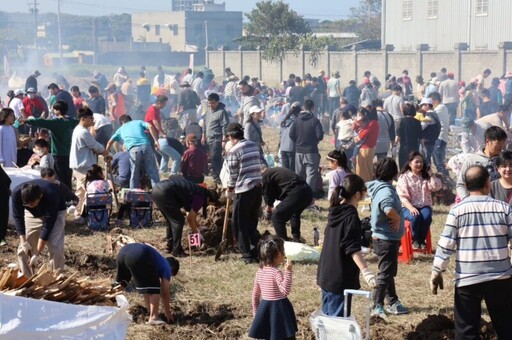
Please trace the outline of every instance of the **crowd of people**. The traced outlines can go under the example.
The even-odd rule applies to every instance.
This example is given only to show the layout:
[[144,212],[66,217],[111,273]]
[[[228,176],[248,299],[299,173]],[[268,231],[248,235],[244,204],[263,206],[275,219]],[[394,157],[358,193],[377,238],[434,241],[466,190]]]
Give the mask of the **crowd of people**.
[[[113,187],[152,191],[153,200],[167,222],[167,251],[174,258],[186,255],[181,243],[185,220],[193,233],[200,232],[196,216],[219,197],[217,191],[204,188],[205,175],[224,188],[226,199],[233,202],[232,229],[244,263],[261,263],[253,291],[254,322],[250,336],[269,338],[293,337],[297,329],[293,308],[286,297],[291,290],[292,264],[286,263],[283,274],[277,267],[284,262],[283,241],[304,242],[301,232],[301,215],[306,209],[321,210],[315,202],[324,197],[319,143],[332,132],[332,150],[326,156],[330,171],[328,197],[330,204],[316,283],[322,288],[322,310],[326,315],[342,316],[344,288],[359,288],[359,272],[374,291],[374,315],[408,313],[396,293],[397,257],[406,219],[411,225],[414,249],[425,249],[433,213],[432,192],[440,190],[445,182],[451,182],[446,153],[450,131],[461,125],[460,146],[466,157],[458,162],[456,187],[459,204],[451,210],[436,253],[432,282],[438,287],[449,256],[454,252],[453,215],[462,214],[465,203],[477,210],[489,201],[507,214],[512,192],[511,152],[504,151],[510,130],[510,106],[512,102],[512,71],[487,83],[491,70],[485,70],[466,85],[445,69],[432,73],[428,82],[417,76],[415,87],[405,69],[399,77],[387,75],[384,85],[367,70],[359,83],[353,79],[343,88],[340,73],[297,76],[293,74],[274,90],[253,77],[238,78],[229,68],[225,70],[225,79],[217,84],[209,68],[195,74],[189,69],[171,76],[160,67],[151,83],[143,66],[135,82],[121,66],[110,81],[97,71],[86,95],[63,81],[47,85],[49,98],[43,98],[38,83],[39,71],[34,71],[26,80],[26,88],[13,90],[0,112],[0,164],[4,167],[25,167],[41,171],[42,179],[30,181],[12,189],[13,216],[20,241],[18,250],[20,269],[29,276],[46,246],[55,269],[64,267],[64,227],[66,210],[74,215],[76,224],[85,224],[87,215],[86,197],[88,193],[109,192]],[[167,287],[171,276],[178,273],[179,264],[141,246],[124,250],[118,257],[118,281],[126,283],[133,276],[137,288],[147,296],[151,324],[158,324],[158,294]],[[374,252],[378,258],[378,275],[368,269],[361,251],[361,223],[355,207],[369,192]],[[474,290],[463,287],[504,277],[502,285],[512,285],[510,261],[498,268],[500,274],[475,273],[483,278],[456,281],[456,289],[465,294]],[[263,123],[279,129],[279,167],[268,161]],[[471,302],[464,300],[456,309],[456,317],[466,320],[457,325],[457,332],[467,332],[474,314],[458,308]],[[261,209],[274,228],[276,236],[261,239],[258,227]],[[1,199],[0,244],[5,245],[7,221],[4,207],[9,201]],[[109,182],[100,164],[111,164],[114,170]],[[469,262],[492,255],[483,254],[468,255]],[[512,224],[501,220],[496,223],[510,231]],[[467,276],[474,271],[468,267],[455,275]],[[467,246],[496,248],[491,245],[476,243]],[[491,198],[470,199],[483,193]],[[164,310],[167,319],[173,319],[169,309]],[[150,267],[159,274],[147,276]],[[466,258],[457,251],[457,262]],[[287,232],[287,222],[291,224],[291,238]],[[146,266],[138,271],[131,267]],[[510,238],[512,231],[502,237]]]

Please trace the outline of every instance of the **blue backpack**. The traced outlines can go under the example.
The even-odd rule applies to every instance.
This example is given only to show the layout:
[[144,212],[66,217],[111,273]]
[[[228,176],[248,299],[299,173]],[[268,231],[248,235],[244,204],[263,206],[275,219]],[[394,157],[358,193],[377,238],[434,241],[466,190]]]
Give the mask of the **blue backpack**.
[[125,201],[129,206],[129,210],[130,226],[136,228],[140,228],[147,227],[151,226],[153,222],[152,215],[152,204],[153,200],[150,192],[142,191],[128,191],[125,197]]
[[111,213],[112,203],[112,197],[110,193],[91,193],[86,196],[87,221],[87,225],[91,230],[98,231],[107,231],[109,227],[109,222]]

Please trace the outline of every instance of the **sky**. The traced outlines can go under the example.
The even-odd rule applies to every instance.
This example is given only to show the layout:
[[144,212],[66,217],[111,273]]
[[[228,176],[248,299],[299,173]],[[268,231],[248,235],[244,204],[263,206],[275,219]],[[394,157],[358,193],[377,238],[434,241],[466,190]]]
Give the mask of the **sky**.
[[[154,11],[168,11],[171,7],[171,0],[60,0],[61,8],[61,12],[79,15],[107,15],[113,13],[128,13]],[[356,6],[360,0],[292,0],[285,2],[290,4],[290,8],[307,18],[326,20],[336,20],[344,18],[349,14],[349,8]],[[216,0],[217,3],[226,2],[226,10],[248,12],[255,7],[257,0]],[[57,12],[57,6],[58,0],[37,0],[39,4],[39,8],[41,12]],[[23,1],[23,5],[13,6],[11,1],[1,0],[12,5],[6,6],[0,4],[0,10],[12,12],[19,12],[29,8],[25,3],[33,3],[32,0]]]

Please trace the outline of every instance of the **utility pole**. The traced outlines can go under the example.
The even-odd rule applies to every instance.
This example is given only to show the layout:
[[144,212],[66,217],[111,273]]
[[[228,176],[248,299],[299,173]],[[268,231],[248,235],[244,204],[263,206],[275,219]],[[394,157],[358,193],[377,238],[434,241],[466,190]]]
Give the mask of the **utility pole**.
[[97,51],[97,18],[95,17],[93,17],[92,22],[92,34],[93,42],[92,40],[93,46],[93,64],[96,64],[97,62],[97,55],[96,57]]
[[59,47],[60,63],[62,64],[63,53],[62,52],[62,46],[61,27],[61,19],[60,4],[60,0],[57,0],[57,7],[58,5],[57,12],[58,31],[58,41]]
[[208,31],[207,20],[204,21],[205,31],[205,64],[208,68]]
[[34,15],[35,34],[34,39],[35,37],[34,43],[36,58],[36,63],[38,64],[39,63],[38,46],[38,8],[39,3],[37,3],[37,0],[34,0],[30,7],[29,12]]

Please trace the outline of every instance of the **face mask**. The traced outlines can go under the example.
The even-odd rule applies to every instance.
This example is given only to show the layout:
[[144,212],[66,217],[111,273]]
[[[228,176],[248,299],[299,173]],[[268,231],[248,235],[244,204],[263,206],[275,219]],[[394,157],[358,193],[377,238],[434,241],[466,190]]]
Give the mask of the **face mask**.
[[35,94],[31,93],[29,93],[28,96],[30,99],[34,99],[35,98]]
[[44,155],[42,150],[35,150],[34,152],[38,157],[42,157]]

